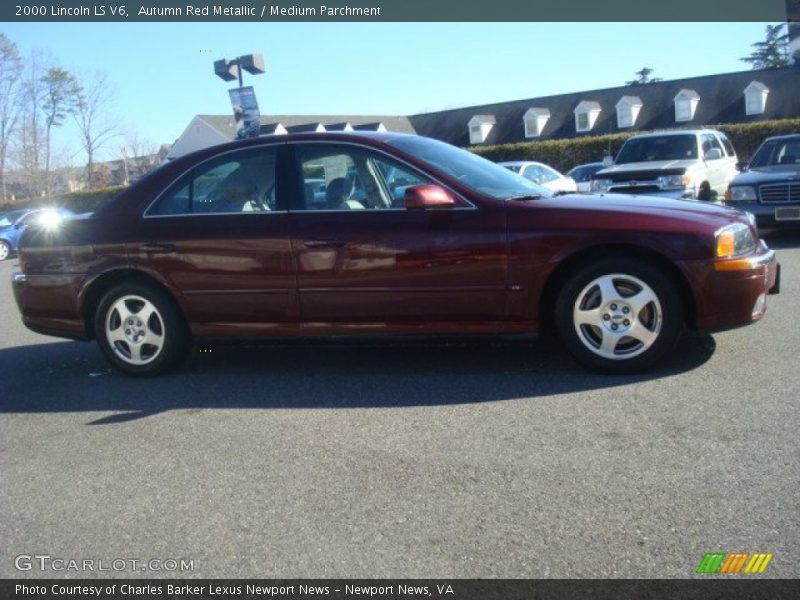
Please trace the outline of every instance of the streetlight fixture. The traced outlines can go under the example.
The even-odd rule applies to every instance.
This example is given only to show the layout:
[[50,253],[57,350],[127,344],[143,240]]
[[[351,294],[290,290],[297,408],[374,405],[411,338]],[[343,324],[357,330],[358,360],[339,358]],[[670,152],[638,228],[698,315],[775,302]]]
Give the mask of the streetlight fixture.
[[243,87],[242,69],[252,74],[256,75],[265,73],[265,64],[263,54],[247,54],[231,60],[225,59],[218,60],[214,62],[214,71],[216,75],[225,81],[232,81],[238,78],[239,88]]

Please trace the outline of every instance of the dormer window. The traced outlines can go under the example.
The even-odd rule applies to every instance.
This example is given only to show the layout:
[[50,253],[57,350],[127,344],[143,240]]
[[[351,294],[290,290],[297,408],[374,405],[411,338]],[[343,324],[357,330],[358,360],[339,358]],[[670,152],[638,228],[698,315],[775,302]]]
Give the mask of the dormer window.
[[633,127],[637,119],[643,104],[640,98],[636,96],[622,96],[616,105],[617,119],[617,125],[619,129]]
[[262,126],[261,131],[262,134],[277,135],[284,135],[288,133],[287,129],[280,123],[267,124],[269,125]]
[[767,97],[769,93],[769,89],[763,84],[757,81],[753,81],[744,89],[745,107],[745,111],[746,115],[759,115],[765,112]]
[[549,109],[543,108],[534,108],[532,107],[526,111],[523,117],[525,138],[533,138],[541,136],[543,130],[550,117],[550,113]]
[[576,131],[579,132],[586,132],[591,130],[594,126],[601,111],[599,103],[594,101],[581,101],[574,110]]
[[470,144],[479,144],[485,142],[492,128],[497,123],[493,115],[474,115],[468,124],[470,141]]
[[700,97],[696,91],[688,89],[683,89],[674,97],[675,115],[676,122],[684,122],[693,120]]

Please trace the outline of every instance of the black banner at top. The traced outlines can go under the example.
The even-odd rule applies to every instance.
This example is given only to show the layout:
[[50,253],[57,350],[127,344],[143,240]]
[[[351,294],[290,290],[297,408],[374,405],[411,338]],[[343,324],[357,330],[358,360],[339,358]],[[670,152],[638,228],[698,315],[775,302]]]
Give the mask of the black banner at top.
[[568,21],[601,22],[670,21],[686,22],[709,21],[742,21],[775,22],[800,19],[800,0],[672,0],[661,2],[646,0],[568,0],[557,2],[550,0],[324,0],[186,0],[182,1],[166,0],[135,1],[119,0],[58,0],[51,2],[24,0],[13,0],[0,3],[0,16],[4,22],[206,22],[212,21],[249,22],[321,22],[330,21],[371,22],[539,22]]

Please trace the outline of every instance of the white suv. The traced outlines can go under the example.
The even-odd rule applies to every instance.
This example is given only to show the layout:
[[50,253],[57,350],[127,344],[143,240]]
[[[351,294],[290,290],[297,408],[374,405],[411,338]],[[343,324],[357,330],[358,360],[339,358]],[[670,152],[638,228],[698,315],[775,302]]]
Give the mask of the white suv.
[[597,193],[651,194],[681,198],[692,198],[709,201],[722,199],[729,183],[737,173],[737,158],[732,145],[724,133],[710,129],[657,132],[633,136],[625,142],[612,165],[592,175],[591,191]]

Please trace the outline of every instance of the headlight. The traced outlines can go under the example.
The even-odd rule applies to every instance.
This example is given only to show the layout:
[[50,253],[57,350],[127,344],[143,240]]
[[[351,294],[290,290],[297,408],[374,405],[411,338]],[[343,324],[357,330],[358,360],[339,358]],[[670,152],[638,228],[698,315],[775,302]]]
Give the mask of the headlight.
[[607,192],[613,182],[609,179],[593,179],[591,182],[591,188],[590,188],[592,192]]
[[724,227],[717,231],[715,235],[716,239],[716,251],[715,253],[717,258],[730,258],[744,255],[756,249],[756,243],[751,228],[744,224],[740,223],[736,223]]
[[730,186],[726,195],[726,200],[733,202],[755,201],[757,198],[755,187],[751,186]]
[[657,181],[662,188],[684,188],[689,187],[692,183],[692,177],[688,174],[677,174],[673,175],[658,176]]

